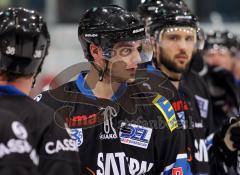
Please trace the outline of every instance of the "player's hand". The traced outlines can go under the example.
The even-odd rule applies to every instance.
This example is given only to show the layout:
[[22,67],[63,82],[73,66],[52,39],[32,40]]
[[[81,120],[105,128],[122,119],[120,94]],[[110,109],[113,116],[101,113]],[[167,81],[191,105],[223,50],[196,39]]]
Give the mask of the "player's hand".
[[240,121],[238,120],[239,121],[234,121],[234,123],[229,126],[226,133],[224,138],[224,142],[228,148],[228,149],[232,151],[239,150],[240,150]]

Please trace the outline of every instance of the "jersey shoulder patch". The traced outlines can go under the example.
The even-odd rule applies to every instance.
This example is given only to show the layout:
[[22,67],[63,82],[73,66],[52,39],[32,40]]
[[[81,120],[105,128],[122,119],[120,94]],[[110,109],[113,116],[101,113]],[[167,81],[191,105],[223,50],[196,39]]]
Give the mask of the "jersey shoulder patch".
[[157,95],[157,96],[152,102],[159,110],[162,114],[164,117],[171,132],[178,127],[178,124],[174,109],[169,101],[164,97],[160,95]]

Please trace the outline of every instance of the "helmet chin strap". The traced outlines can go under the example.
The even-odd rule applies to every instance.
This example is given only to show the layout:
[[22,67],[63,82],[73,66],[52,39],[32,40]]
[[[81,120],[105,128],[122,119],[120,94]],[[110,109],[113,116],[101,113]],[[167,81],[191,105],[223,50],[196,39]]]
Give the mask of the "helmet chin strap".
[[105,66],[103,70],[97,66],[97,65],[92,62],[91,63],[96,70],[97,70],[99,77],[99,81],[103,81],[104,75],[106,72],[107,71],[109,62],[106,60],[105,61]]
[[45,59],[43,59],[40,64],[38,68],[36,73],[35,73],[33,77],[32,88],[36,87],[35,86],[36,81],[37,77],[41,72],[42,71],[42,67],[44,60]]

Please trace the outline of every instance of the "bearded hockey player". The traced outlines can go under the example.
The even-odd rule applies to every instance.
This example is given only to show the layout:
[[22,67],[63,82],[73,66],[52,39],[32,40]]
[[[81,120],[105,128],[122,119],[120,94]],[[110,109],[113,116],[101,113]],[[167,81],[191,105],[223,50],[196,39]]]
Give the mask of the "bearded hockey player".
[[[149,0],[141,4],[138,9],[141,16],[145,21],[145,23],[147,34],[152,41],[154,53],[153,64],[148,66],[148,70],[154,75],[148,82],[149,83],[148,87],[154,91],[161,92],[167,91],[169,95],[167,97],[177,113],[179,117],[183,127],[186,131],[187,142],[188,158],[193,174],[209,174],[210,172],[209,164],[213,162],[214,166],[217,161],[223,162],[229,164],[233,158],[232,155],[236,155],[236,151],[232,151],[227,145],[231,143],[233,135],[231,137],[231,141],[226,133],[230,132],[230,124],[228,124],[227,128],[222,128],[216,132],[213,121],[211,100],[206,86],[201,78],[195,73],[190,70],[192,55],[197,49],[203,49],[203,34],[199,28],[197,18],[191,13],[186,5],[183,1],[176,0],[168,1],[163,0],[161,1]],[[156,81],[155,76],[163,76],[164,74],[167,79],[164,84]],[[239,134],[233,133],[239,139]],[[234,128],[238,130],[240,128],[236,127]],[[210,159],[215,160],[211,162]]]

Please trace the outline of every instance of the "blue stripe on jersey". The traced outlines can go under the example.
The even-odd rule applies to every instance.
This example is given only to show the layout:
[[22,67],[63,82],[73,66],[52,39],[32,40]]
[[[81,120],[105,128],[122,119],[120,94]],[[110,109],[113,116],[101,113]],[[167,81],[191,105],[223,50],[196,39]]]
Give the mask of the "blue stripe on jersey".
[[96,98],[93,93],[92,91],[87,84],[84,79],[83,75],[80,73],[75,83],[76,83],[76,85],[79,91],[83,93],[83,95],[87,96],[88,97],[93,99],[97,99]]
[[15,86],[9,85],[0,85],[0,96],[5,95],[11,95],[15,96],[13,95],[18,96],[26,96],[26,94],[17,89]]
[[150,64],[148,64],[147,67],[147,72],[151,73],[160,77],[163,77],[168,78],[158,69],[157,69]]
[[[96,99],[96,96],[95,96],[90,88],[85,81],[83,75],[80,73],[75,83],[76,83],[76,85],[79,91],[83,93],[83,95],[84,95],[90,98],[95,99]],[[127,89],[127,85],[126,83],[122,83],[118,89],[112,97],[113,102],[114,101],[118,99],[125,93]]]

